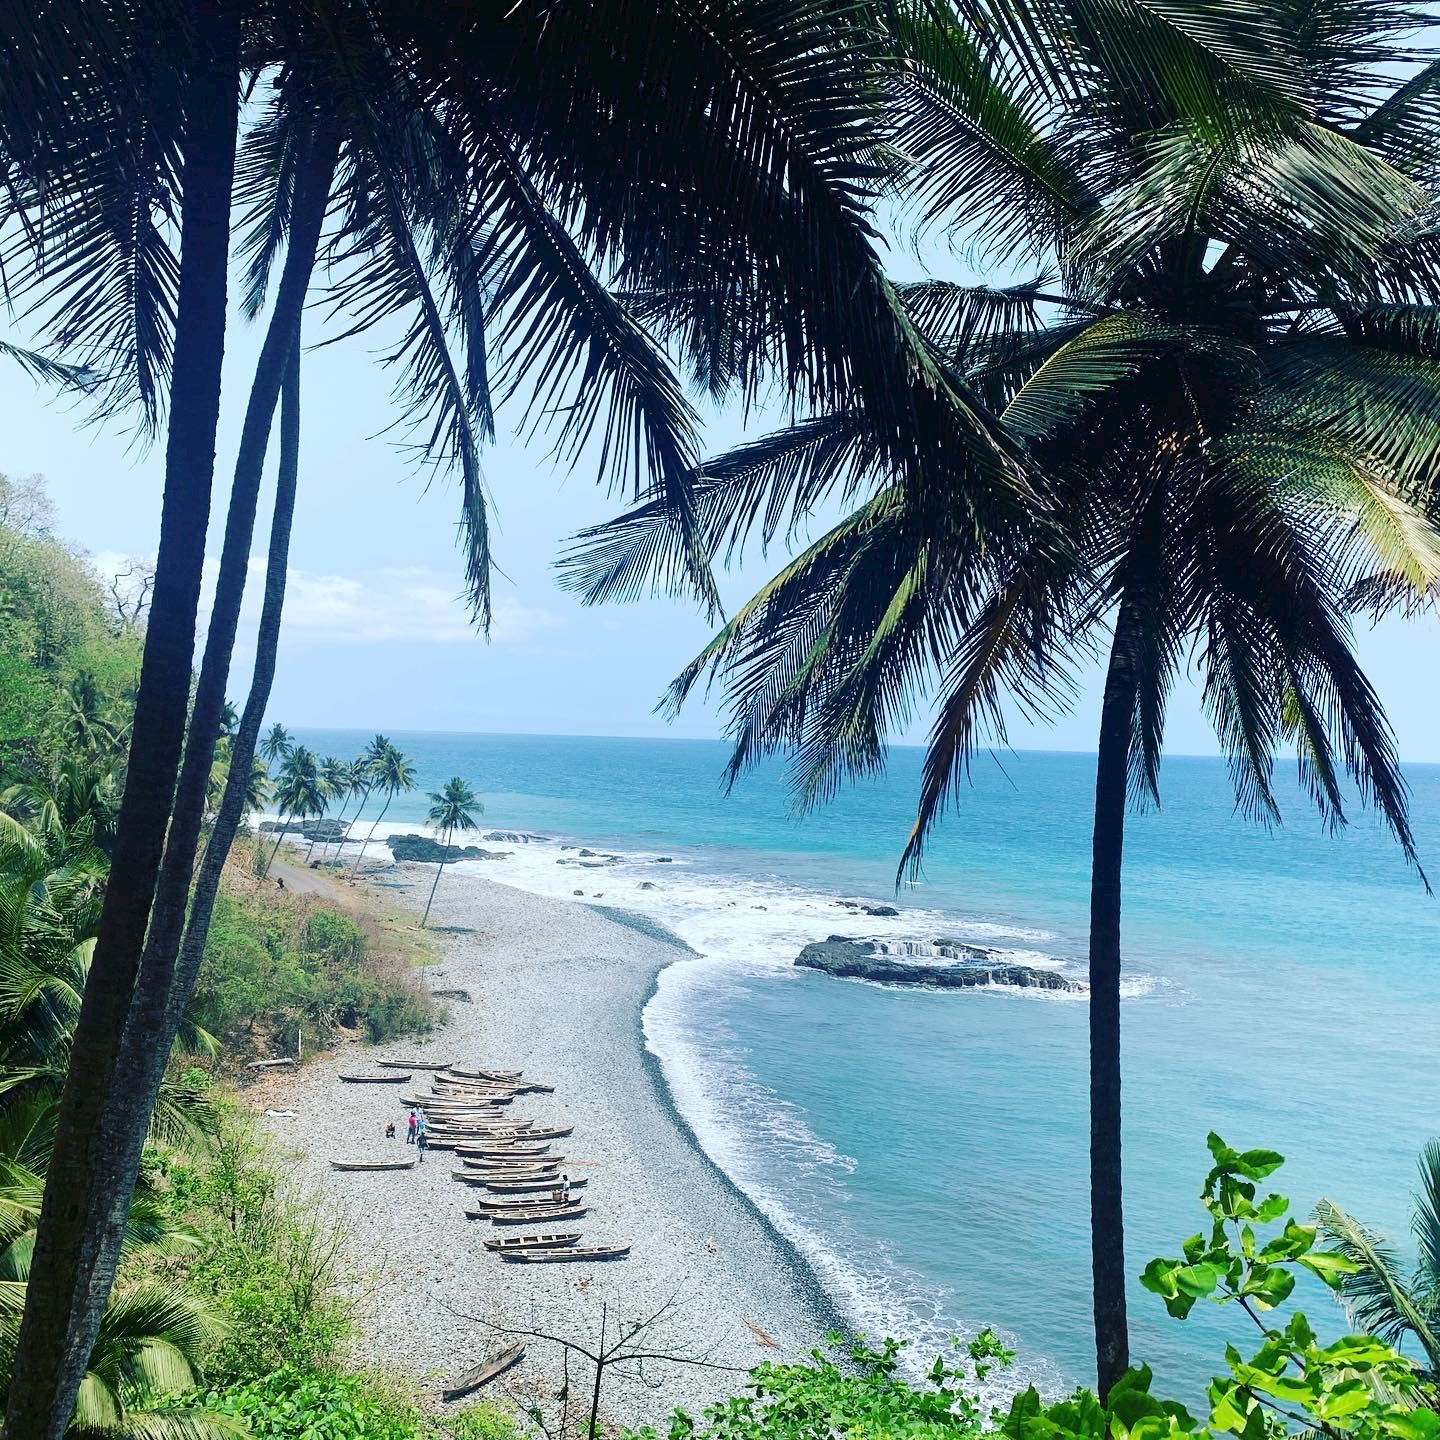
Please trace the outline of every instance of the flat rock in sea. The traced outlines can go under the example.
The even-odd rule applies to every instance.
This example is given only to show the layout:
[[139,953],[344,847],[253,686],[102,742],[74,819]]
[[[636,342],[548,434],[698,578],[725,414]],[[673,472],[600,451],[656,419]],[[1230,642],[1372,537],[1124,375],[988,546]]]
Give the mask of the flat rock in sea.
[[862,906],[863,912],[868,915],[878,917],[897,917],[900,912],[895,906],[880,904]]
[[841,978],[854,978],[889,984],[927,985],[942,988],[968,988],[996,985],[1063,991],[1078,991],[1084,988],[1053,971],[1007,962],[980,947],[963,947],[986,957],[955,956],[955,963],[939,965],[920,963],[882,952],[875,941],[832,935],[825,941],[808,944],[794,962],[796,966],[813,969]]
[[413,833],[389,836],[385,841],[397,862],[435,863],[462,860],[495,860],[509,858],[506,852],[488,851],[472,845],[465,846],[445,845],[428,837]]
[[528,832],[521,832],[501,830],[484,832],[481,838],[484,842],[514,844],[544,843],[547,839],[545,836]]

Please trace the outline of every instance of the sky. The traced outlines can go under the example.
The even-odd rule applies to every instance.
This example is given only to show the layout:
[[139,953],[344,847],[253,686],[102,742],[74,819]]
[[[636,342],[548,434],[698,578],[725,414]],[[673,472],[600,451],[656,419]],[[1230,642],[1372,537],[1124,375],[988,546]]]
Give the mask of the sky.
[[[588,609],[557,585],[552,565],[567,536],[624,508],[584,466],[566,473],[553,463],[543,434],[526,444],[505,432],[484,458],[496,534],[495,624],[488,643],[470,627],[462,599],[462,562],[455,544],[459,486],[442,476],[427,483],[397,446],[389,375],[364,337],[312,350],[305,359],[300,476],[284,634],[270,714],[290,726],[597,735],[712,737],[723,732],[718,706],[694,701],[672,722],[653,709],[673,675],[706,643],[713,630],[693,604],[666,599]],[[125,556],[152,557],[157,543],[163,448],[140,445],[118,425],[99,431],[13,369],[0,374],[9,419],[0,449],[0,473],[43,475],[58,511],[58,533],[91,551],[101,569],[113,572]],[[1361,658],[1385,701],[1406,759],[1440,762],[1440,636],[1433,620],[1388,622],[1359,636]],[[1007,738],[1015,749],[1094,750],[1100,691],[1098,666],[1086,672],[1074,710],[1051,726],[1014,719]],[[219,517],[259,334],[258,328],[232,317],[219,452]],[[1213,754],[1217,749],[1193,684],[1185,684],[1173,702],[1168,733],[1171,754]],[[785,558],[774,551],[720,577],[727,607],[745,599]],[[744,434],[734,415],[710,416],[705,435],[706,452],[722,451]],[[242,700],[254,652],[242,638],[230,693]],[[922,743],[927,719],[922,710],[899,740]],[[263,573],[264,528],[254,546],[253,578]],[[220,518],[212,524],[210,552],[218,556]],[[253,630],[259,595],[247,604],[247,625]]]

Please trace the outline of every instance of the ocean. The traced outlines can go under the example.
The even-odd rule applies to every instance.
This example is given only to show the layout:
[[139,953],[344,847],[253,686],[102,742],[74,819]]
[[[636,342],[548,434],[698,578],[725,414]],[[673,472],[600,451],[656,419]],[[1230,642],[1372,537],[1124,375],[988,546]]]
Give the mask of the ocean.
[[[396,799],[386,820],[420,829],[428,791],[459,774],[484,797],[483,829],[538,833],[503,861],[464,863],[445,875],[435,906],[443,923],[444,891],[474,874],[565,899],[639,913],[673,931],[697,953],[666,971],[644,1017],[644,1037],[700,1143],[806,1258],[848,1322],[871,1337],[906,1338],[920,1358],[990,1325],[1019,1352],[1006,1389],[1033,1381],[1052,1394],[1092,1378],[1087,1225],[1086,1012],[1083,996],[1006,988],[947,991],[878,986],[795,969],[801,947],[834,934],[906,943],[953,936],[1083,979],[1094,756],[1035,752],[984,757],[930,849],[922,883],[895,891],[895,867],[912,815],[923,752],[897,747],[885,776],[852,787],[821,811],[797,819],[779,766],[764,767],[727,796],[720,782],[727,749],[718,742],[392,732],[390,738],[415,759],[422,791]],[[1325,1195],[1409,1249],[1410,1195],[1420,1146],[1440,1133],[1439,910],[1379,822],[1357,809],[1344,832],[1327,834],[1296,785],[1281,781],[1284,826],[1269,831],[1237,815],[1223,760],[1175,757],[1164,764],[1162,808],[1131,817],[1125,876],[1124,1047],[1127,1263],[1132,1275],[1203,1227],[1198,1197],[1211,1129],[1239,1147],[1273,1147],[1288,1158],[1273,1182],[1303,1215]],[[1158,1386],[1194,1403],[1229,1339],[1249,1343],[1231,1311],[1202,1306],[1182,1324],[1135,1283],[1131,1300],[1132,1354],[1155,1368]],[[1440,766],[1409,770],[1420,853],[1440,878]],[[370,737],[359,732],[304,730],[297,737],[320,754],[354,755]],[[1321,1330],[1343,1328],[1332,1300],[1320,1287],[1297,1293]],[[619,859],[583,868],[564,846],[585,847]],[[896,916],[865,916],[840,900],[895,907]]]

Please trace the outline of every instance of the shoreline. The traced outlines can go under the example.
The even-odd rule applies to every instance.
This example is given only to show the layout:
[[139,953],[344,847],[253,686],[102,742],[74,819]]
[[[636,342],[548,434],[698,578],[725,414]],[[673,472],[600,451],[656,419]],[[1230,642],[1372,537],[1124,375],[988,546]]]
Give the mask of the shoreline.
[[[653,920],[593,905],[555,905],[527,891],[469,874],[436,906],[447,924],[432,931],[444,947],[441,959],[421,973],[434,988],[470,990],[474,1003],[450,1002],[448,1022],[420,1042],[341,1048],[266,1086],[266,1098],[300,1111],[299,1119],[259,1117],[283,1148],[305,1140],[307,1148],[289,1156],[294,1174],[349,1226],[347,1267],[374,1277],[357,1291],[355,1358],[415,1382],[438,1409],[440,1384],[501,1346],[502,1327],[545,1331],[550,1339],[531,1338],[524,1364],[471,1401],[501,1391],[518,1404],[555,1408],[566,1365],[557,1334],[593,1346],[603,1308],[634,1320],[668,1307],[653,1348],[702,1360],[702,1366],[666,1363],[642,1385],[607,1377],[608,1406],[632,1424],[662,1423],[676,1406],[693,1413],[740,1387],[744,1370],[764,1360],[798,1359],[844,1321],[809,1262],[711,1157],[681,1113],[644,1031],[644,1014],[663,970],[694,950]],[[383,1121],[403,1114],[390,1087],[343,1084],[336,1072],[357,1060],[416,1053],[417,1043],[450,1060],[513,1067],[557,1088],[554,1095],[521,1097],[515,1104],[521,1115],[574,1120],[575,1135],[561,1144],[588,1181],[582,1243],[630,1240],[631,1258],[608,1265],[513,1266],[481,1248],[492,1228],[462,1215],[471,1191],[450,1180],[451,1155],[437,1150],[416,1170],[363,1176],[331,1170],[330,1158],[407,1156],[403,1142],[380,1139]],[[380,889],[412,913],[422,907],[430,867],[388,864],[366,872],[365,893]],[[571,1353],[570,1386],[591,1366]],[[429,1079],[418,1071],[404,1093],[423,1093]]]

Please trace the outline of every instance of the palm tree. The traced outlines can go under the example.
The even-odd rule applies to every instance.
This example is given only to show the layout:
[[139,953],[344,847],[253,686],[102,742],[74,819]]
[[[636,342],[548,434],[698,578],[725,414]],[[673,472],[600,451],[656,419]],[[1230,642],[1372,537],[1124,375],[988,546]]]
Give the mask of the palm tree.
[[290,822],[296,818],[323,814],[327,801],[315,756],[305,746],[297,745],[285,758],[279,770],[275,791],[278,812],[285,817],[279,827],[276,842],[262,872],[262,878],[266,876],[285,837]]
[[[922,695],[936,699],[919,807],[900,873],[913,872],[983,733],[1003,741],[1005,698],[1041,718],[1069,704],[1073,663],[1109,640],[1095,795],[1089,964],[1092,1262],[1099,1390],[1105,1395],[1128,1364],[1123,1231],[1120,1068],[1121,868],[1128,794],[1158,796],[1166,701],[1187,655],[1199,662],[1208,706],[1246,812],[1277,820],[1272,757],[1281,744],[1296,747],[1302,783],[1331,825],[1345,822],[1344,772],[1415,858],[1393,737],[1351,650],[1346,610],[1365,576],[1424,592],[1440,577],[1440,538],[1426,519],[1439,452],[1440,259],[1427,225],[1440,138],[1429,117],[1435,66],[1406,86],[1390,19],[1353,28],[1338,0],[1166,22],[1139,5],[966,6],[918,2],[891,11],[910,69],[895,93],[898,146],[916,162],[907,182],[927,221],[999,259],[1032,258],[1036,279],[1001,287],[930,280],[895,287],[927,348],[985,402],[1021,449],[1044,523],[1000,553],[972,521],[965,493],[896,484],[879,461],[888,432],[862,405],[828,411],[708,464],[693,504],[707,554],[734,554],[755,533],[765,545],[839,498],[857,507],[760,590],[675,683],[675,705],[708,673],[722,680],[731,706],[732,778],[767,753],[789,749],[801,806],[884,764],[885,737]],[[673,574],[674,515],[662,496],[582,538],[569,560],[569,582],[597,600]]]
[[354,782],[359,800],[352,825],[357,827],[370,795],[375,788],[377,768],[385,755],[393,747],[387,736],[377,733],[361,755],[352,762],[355,778]]
[[[335,843],[337,853],[346,833],[343,822],[351,800],[361,795],[364,788],[364,775],[363,762],[359,758],[346,762],[338,762],[339,767],[336,776],[337,794],[342,801],[337,816],[337,839]],[[328,842],[321,858],[327,858],[330,848]]]
[[[321,788],[328,808],[329,803],[337,799],[348,799],[350,783],[349,766],[334,756],[327,756],[320,762],[319,773]],[[308,864],[318,836],[318,832],[306,852],[306,863]]]
[[[386,796],[385,803],[369,830],[352,869],[352,878],[357,875],[367,847],[379,823],[383,820],[395,796],[400,793],[412,791],[418,783],[412,760],[386,740],[384,748],[370,758],[370,788],[383,790]],[[384,737],[377,737],[377,743]]]
[[446,862],[455,829],[466,831],[476,828],[476,815],[483,814],[483,806],[467,783],[459,777],[451,777],[441,792],[429,792],[429,798],[432,803],[428,813],[428,820],[442,836],[442,854],[422,918],[422,928],[425,926],[439,880]]
[[1406,1280],[1399,1256],[1392,1244],[1329,1200],[1320,1200],[1314,1216],[1324,1237],[1356,1267],[1343,1281],[1339,1294],[1353,1325],[1398,1347],[1408,1340],[1422,1351],[1425,1376],[1433,1384],[1440,1376],[1440,1141],[1430,1141],[1419,1158],[1420,1187],[1413,1201],[1412,1231],[1418,1247],[1418,1260],[1412,1275]]
[[287,758],[294,748],[294,741],[292,736],[281,723],[275,722],[258,745],[259,753],[268,764]]

